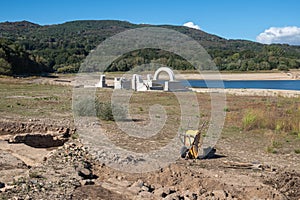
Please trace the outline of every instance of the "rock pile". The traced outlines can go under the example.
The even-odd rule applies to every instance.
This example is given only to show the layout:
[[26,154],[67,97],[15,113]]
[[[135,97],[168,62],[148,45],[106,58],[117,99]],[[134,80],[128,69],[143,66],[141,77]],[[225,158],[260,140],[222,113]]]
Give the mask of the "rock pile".
[[85,148],[81,144],[79,141],[68,142],[54,151],[39,166],[33,167],[28,171],[28,175],[24,174],[22,176],[16,177],[14,181],[6,184],[2,194],[0,193],[1,197],[9,199],[71,199],[73,191],[78,187],[85,185],[90,185],[93,179],[98,177],[92,173],[91,158]]

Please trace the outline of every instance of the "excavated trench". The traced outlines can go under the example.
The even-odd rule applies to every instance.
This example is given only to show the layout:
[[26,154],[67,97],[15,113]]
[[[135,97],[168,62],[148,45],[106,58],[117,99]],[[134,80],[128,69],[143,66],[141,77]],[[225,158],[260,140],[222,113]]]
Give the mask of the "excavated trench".
[[17,135],[7,141],[11,144],[16,143],[22,143],[31,147],[38,148],[45,148],[58,147],[63,145],[68,139],[68,138],[58,136],[51,134],[44,134],[36,133],[38,134],[31,133],[27,134],[21,134]]
[[38,148],[46,148],[57,147],[62,146],[75,131],[75,129],[71,129],[68,127],[60,127],[52,125],[48,125],[35,123],[9,122],[5,122],[1,121],[0,124],[0,141],[5,140],[11,143],[22,143],[31,147]]
[[[40,124],[34,123],[9,122],[0,122],[0,157],[5,154],[9,154],[8,158],[12,161],[16,158],[23,162],[26,166],[33,166],[38,164],[42,162],[49,154],[53,150],[64,144],[75,131],[76,130],[64,127],[59,127],[51,125]],[[13,163],[11,168],[18,168],[18,166],[13,167]],[[0,171],[4,169],[0,169]]]

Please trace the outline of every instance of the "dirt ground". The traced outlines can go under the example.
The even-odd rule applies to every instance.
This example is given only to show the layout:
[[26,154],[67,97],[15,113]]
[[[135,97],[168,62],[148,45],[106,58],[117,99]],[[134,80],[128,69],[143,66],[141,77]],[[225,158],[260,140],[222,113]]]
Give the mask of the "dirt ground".
[[[45,93],[45,87],[49,87],[49,83],[41,86],[41,78],[28,80],[3,80],[1,87],[5,89],[5,83],[11,86],[4,92],[1,101],[13,107],[1,106],[0,111],[2,117],[0,123],[0,199],[287,199],[300,200],[300,161],[299,156],[300,142],[298,134],[287,132],[278,132],[265,128],[258,128],[250,130],[243,130],[241,122],[245,108],[258,108],[263,110],[267,103],[275,106],[279,113],[290,108],[290,106],[300,108],[299,98],[288,98],[269,96],[243,96],[227,95],[227,102],[225,126],[215,147],[217,151],[215,156],[209,159],[201,160],[187,160],[180,158],[178,148],[178,158],[171,164],[155,171],[142,173],[131,173],[116,170],[100,162],[87,146],[83,145],[80,135],[77,131],[73,121],[71,109],[62,109],[58,106],[71,104],[70,92],[68,86],[56,87]],[[162,104],[167,109],[170,116],[162,133],[152,139],[159,144],[164,145],[171,135],[179,126],[173,126],[178,122],[176,102],[171,94],[161,93],[152,93],[152,97],[156,96],[154,103]],[[130,149],[139,148],[139,142],[134,142],[121,131],[114,122],[106,122],[100,121],[101,125],[112,141]],[[148,94],[144,93],[132,96],[132,116],[141,119],[135,122],[143,126],[149,121],[148,110],[151,103],[144,103],[142,109],[138,100],[144,98],[143,102],[147,102]],[[198,102],[201,102],[202,120],[209,120],[210,96],[204,93],[197,93]],[[39,83],[35,87],[42,87],[39,92],[32,91],[28,88],[23,89],[18,85],[25,82],[30,85]],[[105,99],[109,97],[110,92],[100,91],[99,95]],[[33,100],[41,109],[32,111]],[[150,144],[143,145],[144,150],[150,150],[154,146]],[[65,95],[51,96],[51,92],[64,92]],[[16,96],[25,96],[31,98],[16,98]],[[21,106],[23,112],[19,112]],[[272,151],[268,150],[271,145]]]
[[17,199],[116,199],[300,199],[300,189],[299,156],[293,153],[267,154],[262,147],[264,142],[258,144],[259,134],[251,137],[241,134],[234,138],[229,132],[221,138],[216,146],[218,156],[204,160],[187,160],[179,158],[171,165],[152,172],[134,174],[115,170],[99,162],[92,157],[78,139],[69,138],[69,141],[58,147],[46,148],[31,147],[23,143],[7,143],[2,140],[0,169],[1,177],[0,182],[5,184],[0,195],[3,199],[9,199],[17,197]]

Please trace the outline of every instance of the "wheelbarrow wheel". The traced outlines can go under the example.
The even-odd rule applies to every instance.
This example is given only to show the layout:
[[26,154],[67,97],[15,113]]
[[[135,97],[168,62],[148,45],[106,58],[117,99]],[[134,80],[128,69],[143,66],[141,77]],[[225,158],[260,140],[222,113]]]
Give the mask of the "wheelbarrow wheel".
[[181,158],[186,158],[186,156],[188,152],[188,148],[185,146],[183,146],[180,151],[180,154]]

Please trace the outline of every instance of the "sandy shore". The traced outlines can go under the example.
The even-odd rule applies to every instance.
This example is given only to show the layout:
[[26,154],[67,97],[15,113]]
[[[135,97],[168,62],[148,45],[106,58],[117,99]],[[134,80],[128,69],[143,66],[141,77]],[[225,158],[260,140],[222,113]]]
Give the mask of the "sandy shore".
[[[187,74],[181,74],[177,77],[180,79],[191,80],[203,80],[201,79],[208,80],[295,80],[300,79],[300,71],[293,71],[288,73],[284,72],[280,72],[258,73],[219,73]],[[213,92],[217,93],[224,92],[228,94],[240,96],[272,96],[293,97],[300,97],[300,91],[292,90],[286,90],[264,89],[221,89],[209,88],[211,89],[203,88],[192,88],[193,91],[197,92],[208,93]]]
[[264,89],[225,89],[209,88],[211,89],[203,88],[191,88],[193,91],[203,93],[224,93],[239,96],[268,96],[295,97],[300,97],[300,91],[290,90],[284,90]]
[[295,71],[294,72],[290,72],[286,73],[284,72],[256,73],[213,73],[193,74],[180,74],[179,80],[180,79],[187,79],[185,80],[192,79],[199,80],[203,79],[208,80],[216,80],[214,79],[221,80],[271,80],[291,80],[300,79],[300,71]]

